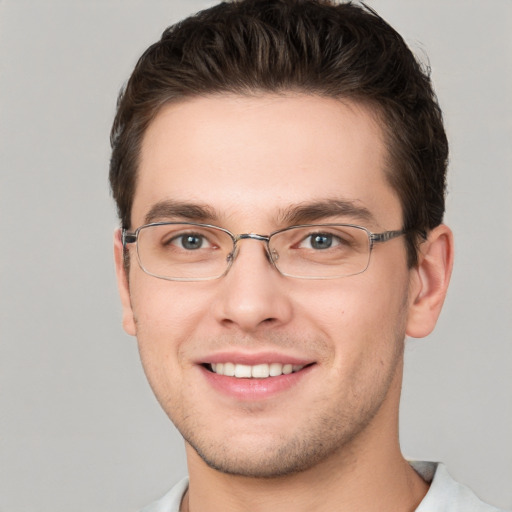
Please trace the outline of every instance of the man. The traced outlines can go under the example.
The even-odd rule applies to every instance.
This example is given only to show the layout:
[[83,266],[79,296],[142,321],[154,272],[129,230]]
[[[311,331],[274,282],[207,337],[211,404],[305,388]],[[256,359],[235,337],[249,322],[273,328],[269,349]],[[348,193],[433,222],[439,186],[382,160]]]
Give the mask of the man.
[[448,149],[439,108],[429,80],[399,35],[370,9],[322,0],[247,0],[215,6],[170,28],[143,54],[120,98],[112,133],[111,185],[123,227],[115,235],[115,254],[125,331],[137,337],[143,366],[157,399],[185,439],[189,477],[146,511],[216,512],[243,511],[495,511],[451,479],[442,465],[406,462],[398,444],[398,414],[405,336],[424,337],[433,330],[446,295],[453,259],[452,233],[442,222]]

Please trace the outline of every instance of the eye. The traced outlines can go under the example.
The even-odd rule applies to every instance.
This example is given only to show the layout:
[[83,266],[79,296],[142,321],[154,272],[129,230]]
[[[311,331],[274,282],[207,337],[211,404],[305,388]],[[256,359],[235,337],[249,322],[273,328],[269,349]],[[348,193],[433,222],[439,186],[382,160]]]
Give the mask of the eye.
[[205,236],[195,233],[185,233],[174,237],[166,243],[177,246],[181,249],[184,249],[188,251],[198,250],[198,249],[211,247],[211,245]]
[[323,250],[328,249],[341,243],[339,237],[333,235],[328,233],[312,233],[307,236],[301,243],[299,246],[301,248],[305,248],[319,250]]

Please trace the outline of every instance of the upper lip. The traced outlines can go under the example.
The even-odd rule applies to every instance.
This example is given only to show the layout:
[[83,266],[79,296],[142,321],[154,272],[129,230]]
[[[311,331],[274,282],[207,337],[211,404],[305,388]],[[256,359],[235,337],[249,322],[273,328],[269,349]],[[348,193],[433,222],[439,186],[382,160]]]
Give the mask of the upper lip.
[[240,364],[252,366],[260,364],[278,363],[304,366],[313,363],[314,360],[302,357],[294,356],[277,352],[262,352],[254,353],[227,351],[222,352],[217,352],[200,359],[197,364],[220,363],[224,363],[228,362],[236,364]]

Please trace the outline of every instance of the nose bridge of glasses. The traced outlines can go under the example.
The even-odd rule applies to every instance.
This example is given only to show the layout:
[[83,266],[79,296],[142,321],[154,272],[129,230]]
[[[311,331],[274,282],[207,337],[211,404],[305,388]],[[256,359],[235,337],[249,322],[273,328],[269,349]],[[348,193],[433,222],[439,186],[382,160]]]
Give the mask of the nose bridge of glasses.
[[270,238],[269,236],[261,235],[253,233],[244,233],[242,234],[238,234],[233,237],[234,245],[234,249],[232,253],[228,257],[229,260],[233,260],[237,257],[239,250],[238,242],[241,240],[253,240],[258,241],[265,242],[267,256],[271,261],[276,259],[271,253],[270,255],[270,250],[268,244]]
[[235,242],[237,242],[240,240],[246,239],[250,239],[267,242],[269,241],[269,237],[267,236],[251,233],[243,233],[245,234],[240,234],[235,236]]

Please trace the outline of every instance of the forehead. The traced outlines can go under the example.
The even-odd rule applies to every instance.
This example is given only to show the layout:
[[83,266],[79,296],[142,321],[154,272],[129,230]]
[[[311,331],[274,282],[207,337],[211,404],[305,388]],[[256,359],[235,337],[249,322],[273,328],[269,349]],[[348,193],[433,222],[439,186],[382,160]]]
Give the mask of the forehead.
[[385,178],[386,151],[380,126],[371,111],[356,103],[309,95],[268,95],[254,96],[219,95],[195,98],[163,107],[148,128],[143,139],[132,216],[134,226],[141,225],[153,205],[166,201],[205,205],[222,221],[228,218],[239,217],[251,221],[270,224],[290,206],[323,201],[345,201],[367,209],[385,225],[399,208],[398,199]]

